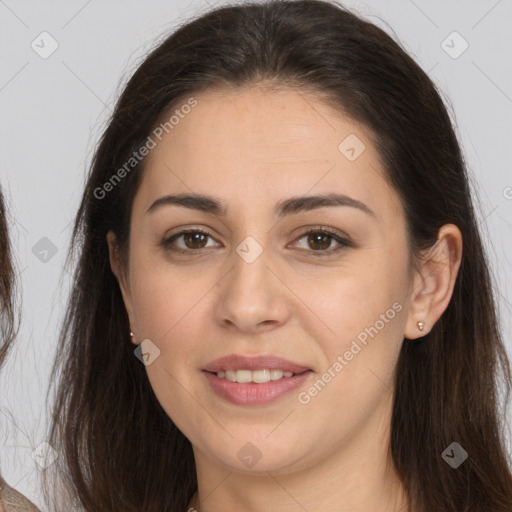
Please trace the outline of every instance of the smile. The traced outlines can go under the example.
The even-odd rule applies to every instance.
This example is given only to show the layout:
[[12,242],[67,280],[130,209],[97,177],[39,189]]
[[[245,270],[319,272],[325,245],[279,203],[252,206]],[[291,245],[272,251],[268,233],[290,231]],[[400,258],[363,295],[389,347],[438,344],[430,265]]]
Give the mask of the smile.
[[231,382],[244,383],[266,383],[270,381],[275,381],[284,378],[290,378],[295,374],[290,371],[285,371],[281,369],[263,369],[254,371],[242,369],[219,371],[216,374],[218,378],[225,379]]

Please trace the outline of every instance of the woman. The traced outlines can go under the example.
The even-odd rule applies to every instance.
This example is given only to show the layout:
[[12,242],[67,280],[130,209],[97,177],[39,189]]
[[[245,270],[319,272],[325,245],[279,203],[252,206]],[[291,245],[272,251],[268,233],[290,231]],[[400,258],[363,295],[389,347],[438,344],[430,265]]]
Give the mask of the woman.
[[420,512],[512,511],[512,476],[504,445],[498,381],[510,385],[510,367],[497,325],[489,274],[473,209],[463,157],[443,102],[430,79],[396,42],[379,29],[331,2],[303,0],[248,4],[217,9],[181,27],[149,55],[128,82],[96,152],[75,225],[73,245],[78,263],[55,370],[61,371],[49,443],[61,447],[62,459],[56,478],[56,509],[96,511],[348,510]]
[[[0,190],[0,305],[1,309],[0,324],[0,368],[5,360],[10,346],[14,340],[15,332],[15,314],[13,306],[14,285],[13,282],[13,269],[11,261],[10,244],[8,236],[6,216],[4,202],[2,193]],[[35,505],[7,484],[0,474],[0,512],[9,512],[38,511]]]

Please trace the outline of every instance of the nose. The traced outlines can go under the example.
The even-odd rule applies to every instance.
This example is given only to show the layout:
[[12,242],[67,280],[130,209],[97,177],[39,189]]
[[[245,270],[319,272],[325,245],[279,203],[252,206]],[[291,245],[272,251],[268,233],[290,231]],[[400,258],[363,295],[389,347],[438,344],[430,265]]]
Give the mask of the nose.
[[268,250],[264,250],[254,261],[244,258],[237,251],[233,251],[232,258],[233,265],[231,270],[219,284],[220,290],[215,313],[218,320],[223,327],[248,333],[258,333],[274,329],[286,323],[290,316],[290,294],[282,279],[274,269]]

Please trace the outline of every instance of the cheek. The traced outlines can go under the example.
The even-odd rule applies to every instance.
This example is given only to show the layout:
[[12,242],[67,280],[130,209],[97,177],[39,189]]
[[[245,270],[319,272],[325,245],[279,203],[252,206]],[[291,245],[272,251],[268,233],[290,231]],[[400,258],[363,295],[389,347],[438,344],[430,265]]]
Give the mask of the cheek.
[[303,300],[302,311],[297,312],[297,316],[306,322],[303,327],[313,330],[316,338],[325,340],[334,349],[338,350],[357,337],[363,344],[368,334],[368,330],[375,334],[374,327],[381,333],[399,333],[402,317],[404,292],[407,288],[407,277],[404,269],[393,267],[391,262],[385,262],[380,265],[366,265],[362,263],[361,268],[357,269],[334,271],[313,279],[306,276],[302,280],[294,279],[294,293]]
[[[283,281],[292,283],[293,294],[282,288],[282,300],[287,302],[293,322],[302,330],[314,340],[323,345],[322,349],[331,359],[349,349],[353,340],[359,340],[362,344],[378,338],[395,337],[400,328],[402,317],[393,306],[403,295],[406,283],[405,261],[401,263],[399,255],[391,254],[383,258],[381,254],[363,258],[345,267],[332,268],[305,274],[283,266],[281,274]],[[179,351],[182,357],[186,356],[187,360],[197,358],[197,351],[210,341],[204,337],[206,332],[216,337],[212,330],[217,319],[213,317],[216,300],[221,300],[222,280],[218,272],[211,268],[190,265],[180,268],[160,259],[141,252],[140,256],[135,253],[131,262],[132,273],[131,277],[133,301],[137,320],[139,335],[152,340],[163,350]]]
[[370,272],[366,275],[342,279],[330,284],[327,289],[331,300],[325,300],[325,294],[309,292],[308,303],[316,305],[320,317],[330,330],[317,328],[310,330],[310,334],[322,351],[323,364],[313,382],[303,389],[297,399],[299,410],[308,420],[311,429],[325,441],[325,450],[329,449],[329,443],[335,442],[343,431],[343,437],[354,436],[376,411],[388,404],[390,393],[393,388],[393,376],[397,359],[403,340],[403,330],[405,323],[405,309],[402,303],[400,291],[403,284],[399,279],[389,279],[390,274]]
[[304,307],[303,318],[313,318],[308,324],[302,324],[303,328],[309,330],[309,335],[321,348],[323,365],[319,372],[320,381],[316,387],[306,389],[301,402],[316,401],[315,411],[322,415],[326,410],[346,423],[348,414],[354,420],[370,413],[382,399],[382,395],[393,386],[392,379],[397,359],[403,340],[404,325],[406,321],[404,295],[408,281],[405,258],[390,252],[388,257],[376,259],[379,263],[363,264],[357,272],[353,268],[340,277],[316,281],[315,286],[304,279],[299,293],[307,299],[307,304],[322,321],[317,321]]
[[156,265],[134,259],[133,269],[136,276],[132,281],[132,295],[140,339],[150,339],[159,349],[159,355],[146,369],[150,384],[159,402],[178,428],[189,431],[191,425],[201,425],[204,421],[202,407],[196,407],[197,402],[190,396],[198,374],[197,354],[201,354],[208,340],[205,336],[204,324],[209,314],[205,309],[207,293],[214,283],[205,275],[199,272],[193,278],[189,272],[186,276],[171,267],[168,263]]
[[144,255],[134,258],[132,263],[133,273],[131,277],[133,303],[139,329],[141,335],[165,346],[171,340],[180,340],[186,334],[188,339],[193,339],[193,329],[205,315],[203,301],[208,291],[214,284],[213,279],[208,278],[209,274],[198,269],[197,272],[185,271],[172,266],[167,262]]
[[[312,356],[318,364],[317,379],[304,389],[297,390],[292,402],[297,420],[276,431],[270,441],[262,433],[259,443],[273,453],[282,448],[283,457],[290,457],[287,447],[305,445],[304,450],[323,455],[330,453],[336,444],[356,436],[364,424],[384,404],[391,385],[391,377],[402,340],[401,335],[404,314],[394,304],[399,303],[407,284],[405,265],[396,254],[384,257],[380,254],[347,266],[306,273],[301,273],[285,266],[281,268],[280,276],[291,288],[275,288],[290,309],[289,322],[281,327],[282,332],[301,340],[298,351]],[[221,274],[213,269],[175,268],[167,262],[157,263],[146,257],[133,260],[132,294],[141,336],[153,340],[161,350],[161,356],[146,369],[153,390],[163,408],[179,429],[207,452],[212,447],[222,446],[222,454],[230,441],[205,412],[210,406],[197,391],[198,361],[214,341],[221,339],[222,334],[219,319],[214,316],[217,301],[225,299]],[[257,438],[253,421],[241,423],[239,418],[221,418],[237,436]]]
[[[282,299],[290,310],[290,323],[281,327],[288,331],[293,324],[298,325],[300,339],[318,344],[325,357],[324,363],[332,363],[350,347],[355,339],[363,349],[356,359],[362,359],[374,354],[375,360],[393,352],[390,345],[398,339],[403,317],[393,305],[400,301],[407,286],[406,261],[397,254],[389,253],[356,258],[345,266],[318,269],[304,273],[285,266],[280,269],[280,278],[286,283],[291,283],[290,291],[285,287],[281,288]],[[169,352],[168,361],[180,360],[181,364],[197,360],[197,355],[211,340],[220,336],[213,330],[221,323],[214,316],[216,301],[226,299],[222,295],[222,273],[212,268],[191,265],[181,268],[141,251],[132,253],[131,270],[132,295],[139,337],[148,338],[158,345],[162,352]]]

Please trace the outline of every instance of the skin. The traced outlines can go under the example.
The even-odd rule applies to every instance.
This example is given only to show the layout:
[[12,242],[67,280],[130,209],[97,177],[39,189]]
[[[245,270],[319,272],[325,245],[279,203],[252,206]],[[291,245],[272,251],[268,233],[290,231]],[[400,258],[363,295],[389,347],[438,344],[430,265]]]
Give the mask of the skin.
[[[160,356],[146,367],[149,380],[163,408],[192,443],[198,472],[198,494],[190,505],[203,512],[226,510],[264,511],[269,507],[283,511],[408,511],[403,490],[392,467],[388,451],[394,368],[404,338],[415,339],[427,333],[449,304],[461,258],[462,242],[457,226],[443,225],[436,246],[415,266],[407,244],[405,217],[399,197],[386,181],[380,159],[366,128],[332,110],[315,96],[288,89],[270,91],[255,87],[234,91],[211,91],[195,96],[199,104],[149,153],[144,176],[133,203],[128,269],[121,265],[114,233],[108,233],[112,269],[120,283],[136,345],[148,338],[160,349]],[[305,384],[270,404],[255,406],[235,405],[217,397],[200,371],[209,361],[232,354],[280,356],[313,369]],[[366,328],[373,325],[397,302],[402,308],[307,405],[299,402],[298,393],[308,390]],[[273,214],[273,207],[282,199],[336,192],[364,203],[375,215],[350,206],[327,207],[293,214],[278,220]],[[212,195],[228,207],[226,217],[173,205],[146,212],[156,199],[176,192]],[[164,239],[186,228],[201,228],[211,235],[204,239],[176,238],[174,245],[190,252],[182,256],[158,244]],[[309,227],[334,229],[353,244],[333,253],[339,245],[335,239],[310,240],[303,234]],[[264,252],[249,265],[234,249],[248,236],[253,236]],[[337,147],[349,134],[355,134],[367,148],[352,162]],[[249,469],[236,455],[248,441],[261,453],[261,459]],[[417,321],[425,321],[424,333],[418,329]]]

